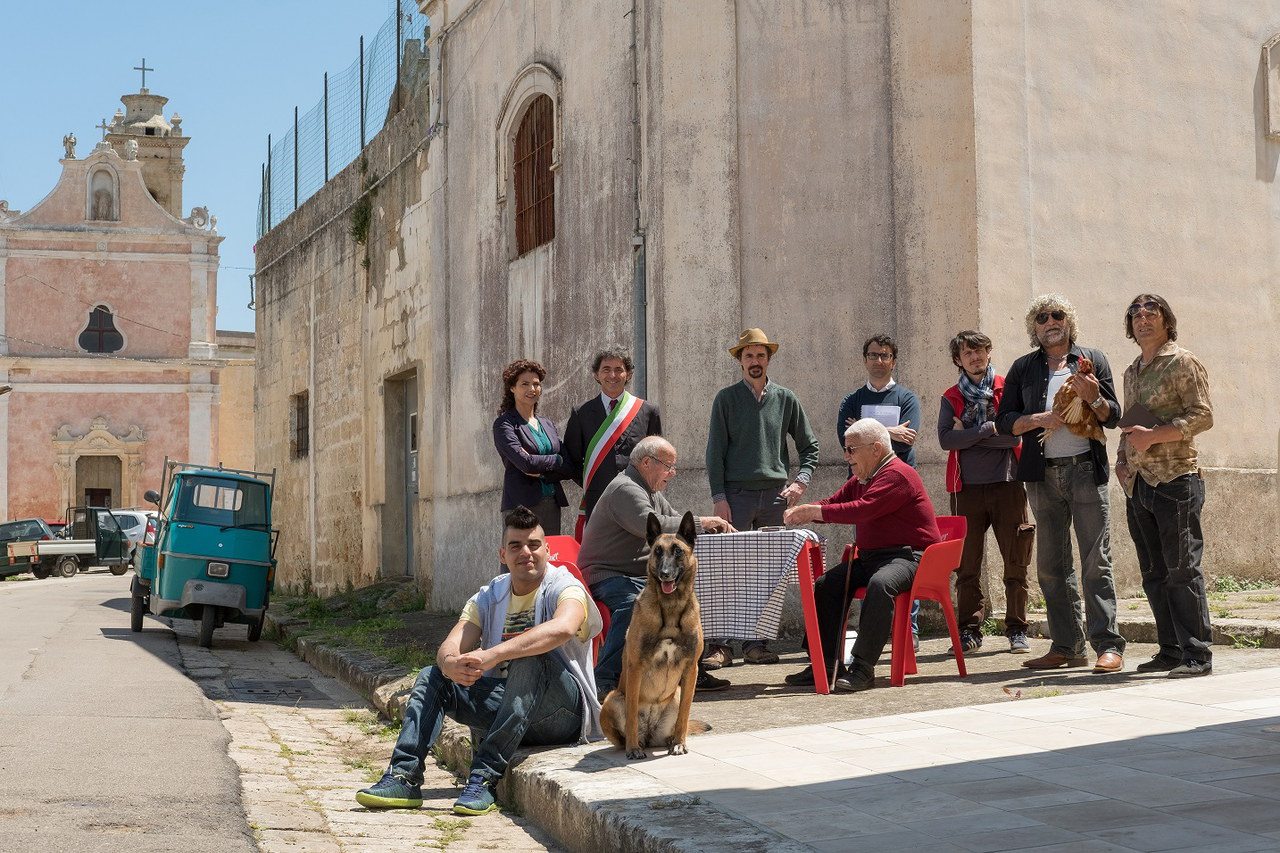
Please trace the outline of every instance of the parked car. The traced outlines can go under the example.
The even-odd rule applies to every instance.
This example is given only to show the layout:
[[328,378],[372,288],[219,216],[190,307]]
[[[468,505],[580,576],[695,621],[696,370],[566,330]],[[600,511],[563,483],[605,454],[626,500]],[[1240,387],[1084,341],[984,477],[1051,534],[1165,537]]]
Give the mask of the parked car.
[[157,517],[157,512],[153,510],[114,509],[110,512],[115,516],[121,529],[129,540],[129,552],[130,562],[134,562],[138,547],[143,538],[147,528],[147,522]]
[[31,518],[10,521],[0,525],[0,577],[19,574],[30,571],[38,578],[42,579],[48,577],[53,568],[55,560],[33,556],[10,559],[8,555],[8,545],[12,542],[29,542],[55,539],[54,532],[48,523],[39,518]]
[[53,533],[55,538],[66,538],[67,534],[66,530],[67,526],[66,521],[55,521],[46,519],[46,522]]

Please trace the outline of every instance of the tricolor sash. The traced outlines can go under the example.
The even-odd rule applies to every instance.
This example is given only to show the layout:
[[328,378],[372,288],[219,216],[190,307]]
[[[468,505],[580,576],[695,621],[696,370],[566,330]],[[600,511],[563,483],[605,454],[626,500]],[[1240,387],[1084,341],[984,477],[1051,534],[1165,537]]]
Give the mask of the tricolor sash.
[[645,401],[624,391],[589,443],[583,464],[582,483],[583,494],[575,527],[575,539],[581,542],[586,520],[586,494],[602,461],[612,452],[617,443],[636,417]]

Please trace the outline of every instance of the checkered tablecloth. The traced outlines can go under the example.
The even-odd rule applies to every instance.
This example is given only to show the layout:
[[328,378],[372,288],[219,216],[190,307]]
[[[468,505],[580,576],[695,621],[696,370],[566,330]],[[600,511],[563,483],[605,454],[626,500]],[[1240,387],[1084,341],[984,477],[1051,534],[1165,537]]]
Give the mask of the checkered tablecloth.
[[797,557],[807,541],[820,541],[819,536],[810,530],[796,529],[779,531],[699,535],[696,540],[695,553],[698,560],[695,588],[701,611],[701,621],[705,637],[741,639],[775,639],[778,633],[787,586],[796,582]]

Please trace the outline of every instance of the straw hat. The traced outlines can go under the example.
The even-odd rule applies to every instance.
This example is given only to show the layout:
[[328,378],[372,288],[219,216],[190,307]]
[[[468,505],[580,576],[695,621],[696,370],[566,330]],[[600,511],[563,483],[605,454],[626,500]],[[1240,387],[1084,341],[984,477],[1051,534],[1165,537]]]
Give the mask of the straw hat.
[[748,346],[755,345],[762,345],[767,348],[771,357],[777,351],[779,344],[768,340],[767,336],[763,330],[758,328],[751,328],[741,332],[737,344],[728,350],[734,359],[739,359],[742,350]]

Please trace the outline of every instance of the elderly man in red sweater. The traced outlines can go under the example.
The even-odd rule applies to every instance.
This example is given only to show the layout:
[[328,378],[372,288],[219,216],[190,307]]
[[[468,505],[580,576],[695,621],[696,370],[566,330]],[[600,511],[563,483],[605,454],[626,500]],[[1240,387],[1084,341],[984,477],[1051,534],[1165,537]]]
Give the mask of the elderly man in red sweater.
[[[828,661],[840,658],[841,631],[849,603],[844,594],[866,586],[851,669],[842,668],[833,685],[836,691],[856,692],[874,687],[874,668],[890,636],[895,596],[910,589],[924,549],[941,540],[933,508],[917,471],[894,455],[888,430],[873,418],[855,421],[844,433],[844,454],[854,474],[836,493],[818,503],[794,506],[783,517],[789,526],[816,522],[855,524],[859,555],[848,564],[842,563],[822,576],[815,585],[815,601],[824,656]],[[815,683],[811,666],[785,678],[788,684],[806,686]]]

